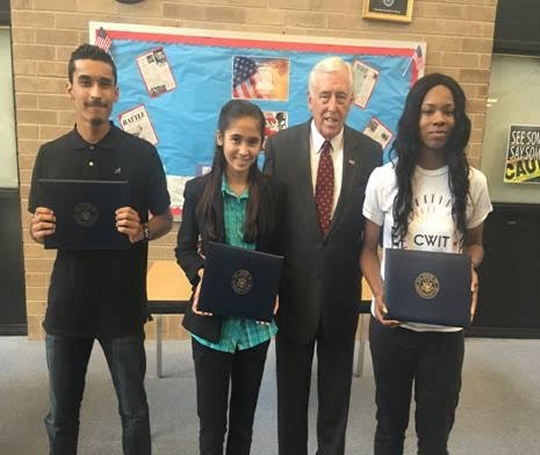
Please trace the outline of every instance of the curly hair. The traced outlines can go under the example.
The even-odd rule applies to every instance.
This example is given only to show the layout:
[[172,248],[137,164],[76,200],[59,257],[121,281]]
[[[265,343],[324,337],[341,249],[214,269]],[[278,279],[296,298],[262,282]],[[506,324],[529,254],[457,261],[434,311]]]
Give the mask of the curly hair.
[[424,99],[429,90],[440,85],[444,86],[450,90],[453,96],[455,108],[454,115],[454,126],[450,136],[443,150],[445,163],[449,166],[448,182],[452,196],[452,215],[461,234],[461,243],[463,243],[466,226],[466,208],[469,191],[469,167],[465,151],[470,135],[471,123],[465,111],[466,103],[466,98],[461,86],[451,77],[443,74],[435,73],[419,79],[413,86],[407,96],[404,109],[399,121],[396,139],[392,147],[396,157],[395,170],[398,190],[393,209],[394,223],[392,230],[393,241],[401,243],[407,235],[412,207],[412,179],[422,145],[419,126],[421,114],[421,107]]

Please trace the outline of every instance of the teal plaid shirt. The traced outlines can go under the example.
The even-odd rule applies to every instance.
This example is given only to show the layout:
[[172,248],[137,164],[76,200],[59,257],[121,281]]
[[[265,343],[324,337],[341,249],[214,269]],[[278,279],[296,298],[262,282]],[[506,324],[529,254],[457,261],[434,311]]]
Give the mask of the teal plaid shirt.
[[[249,319],[230,317],[224,317],[223,321],[221,337],[218,343],[213,343],[192,334],[193,337],[200,343],[213,349],[225,352],[233,353],[238,350],[243,350],[251,348],[268,340],[278,331],[275,322],[268,324],[261,324]],[[255,244],[251,243],[246,243],[243,238],[243,230],[246,208],[249,194],[246,189],[240,196],[236,196],[230,189],[224,176],[222,181],[225,233],[225,243],[232,246],[241,247],[247,249],[255,249]]]

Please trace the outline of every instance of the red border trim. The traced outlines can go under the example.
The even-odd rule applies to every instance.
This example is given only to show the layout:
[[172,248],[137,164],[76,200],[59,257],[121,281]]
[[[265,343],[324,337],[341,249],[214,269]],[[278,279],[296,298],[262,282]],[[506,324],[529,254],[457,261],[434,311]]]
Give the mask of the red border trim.
[[134,32],[114,30],[107,30],[107,33],[111,39],[120,39],[142,41],[153,41],[173,43],[180,43],[204,46],[218,46],[284,50],[295,51],[318,52],[328,53],[334,52],[350,54],[363,53],[374,55],[411,56],[411,48],[405,48],[378,47],[330,44],[277,41],[242,39],[224,38],[184,35],[178,35],[155,33]]

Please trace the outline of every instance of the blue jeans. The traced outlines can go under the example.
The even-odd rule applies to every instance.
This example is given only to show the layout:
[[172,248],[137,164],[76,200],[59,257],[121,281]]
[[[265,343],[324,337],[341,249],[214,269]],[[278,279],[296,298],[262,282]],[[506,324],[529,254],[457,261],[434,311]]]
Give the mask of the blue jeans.
[[[84,338],[68,337],[46,334],[46,353],[49,378],[50,411],[44,420],[50,442],[50,455],[76,455],[79,429],[79,413],[85,385],[85,378],[89,359],[95,338]],[[124,455],[149,455],[151,451],[151,443],[148,405],[144,385],[144,378],[146,370],[146,360],[144,346],[144,331],[134,335],[114,338],[98,337],[107,361],[118,399],[123,432],[122,442]]]

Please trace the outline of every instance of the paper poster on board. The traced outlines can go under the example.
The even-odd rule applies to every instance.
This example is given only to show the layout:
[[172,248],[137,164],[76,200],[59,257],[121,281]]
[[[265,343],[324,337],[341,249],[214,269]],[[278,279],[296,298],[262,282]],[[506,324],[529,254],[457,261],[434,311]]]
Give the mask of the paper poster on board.
[[391,140],[393,136],[392,131],[387,127],[378,119],[375,117],[373,117],[366,126],[366,127],[363,131],[363,133],[380,143],[383,148],[387,147]]
[[504,175],[503,181],[506,183],[520,184],[525,183],[540,183],[540,125],[510,125],[506,153]]
[[146,52],[137,57],[137,64],[149,95],[152,97],[156,97],[162,94],[175,89],[176,85],[172,71],[167,59],[166,54],[163,48],[159,47]]
[[365,109],[375,88],[379,74],[378,70],[369,66],[358,60],[357,60],[352,63],[353,79],[353,98],[354,104],[363,109]]

